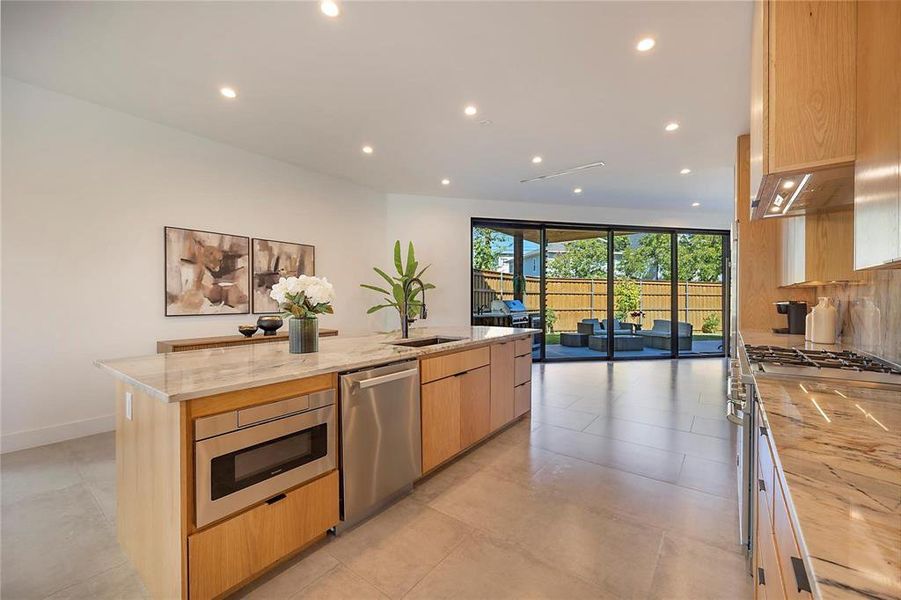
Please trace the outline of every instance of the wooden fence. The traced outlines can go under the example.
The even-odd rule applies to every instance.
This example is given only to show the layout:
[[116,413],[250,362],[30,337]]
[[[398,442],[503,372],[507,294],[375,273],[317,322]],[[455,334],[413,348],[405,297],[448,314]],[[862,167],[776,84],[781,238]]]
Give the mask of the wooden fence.
[[[578,322],[586,318],[606,319],[607,295],[607,280],[600,279],[546,278],[547,307],[553,310],[557,318],[553,331],[575,331]],[[716,332],[722,331],[723,308],[722,284],[718,282],[677,282],[678,304],[677,320],[693,324],[695,334],[700,333],[705,319],[713,313],[721,320]],[[655,319],[670,319],[670,281],[635,281],[639,287],[639,309],[645,313],[640,321],[643,328],[651,328]],[[511,274],[474,270],[472,274],[473,307],[489,306],[493,299],[513,299],[513,283]],[[524,301],[528,310],[538,312],[540,305],[540,278],[527,276]],[[628,315],[624,320],[636,322]]]

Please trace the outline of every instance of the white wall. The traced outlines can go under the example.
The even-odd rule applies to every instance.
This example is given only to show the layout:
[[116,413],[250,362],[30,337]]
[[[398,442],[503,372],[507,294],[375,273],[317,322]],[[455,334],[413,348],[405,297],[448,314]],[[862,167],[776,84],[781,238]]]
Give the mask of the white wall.
[[403,244],[412,239],[420,264],[432,264],[424,279],[437,286],[427,297],[429,319],[416,325],[465,325],[470,323],[470,251],[471,221],[472,217],[545,220],[559,222],[709,228],[728,230],[732,220],[732,213],[717,213],[691,208],[670,211],[625,209],[452,198],[387,194],[386,244],[399,238]]
[[323,317],[322,326],[335,326],[346,332],[370,329],[373,320],[364,315],[372,296],[357,285],[370,278],[370,262],[380,254],[390,261],[390,251],[384,248],[385,197],[380,193],[69,97],[4,78],[2,84],[2,325],[2,449],[10,450],[113,429],[112,380],[92,365],[94,359],[154,353],[156,340],[233,333],[239,323],[255,321],[252,315],[164,318],[163,225],[169,225],[315,244],[317,272],[335,283],[338,295],[335,315]]

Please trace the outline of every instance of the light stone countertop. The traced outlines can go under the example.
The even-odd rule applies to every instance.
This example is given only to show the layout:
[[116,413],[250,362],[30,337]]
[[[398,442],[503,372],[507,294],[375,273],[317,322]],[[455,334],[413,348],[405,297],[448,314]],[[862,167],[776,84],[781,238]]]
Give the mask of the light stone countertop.
[[178,402],[225,392],[255,387],[322,374],[354,370],[445,351],[475,347],[524,335],[538,333],[537,329],[475,326],[412,328],[410,339],[439,336],[461,338],[453,342],[417,348],[395,346],[390,343],[402,340],[399,332],[358,336],[343,336],[319,338],[319,353],[290,354],[287,341],[105,360],[96,360],[95,365],[121,380],[164,402]]
[[[773,378],[756,372],[754,377],[776,454],[774,458],[784,475],[795,518],[800,528],[799,537],[820,598],[824,600],[852,598],[901,598],[901,392],[896,390],[859,387],[833,380]],[[803,336],[791,336],[762,332],[742,331],[742,341],[756,345],[804,346]],[[806,345],[810,348],[842,349],[841,345]]]

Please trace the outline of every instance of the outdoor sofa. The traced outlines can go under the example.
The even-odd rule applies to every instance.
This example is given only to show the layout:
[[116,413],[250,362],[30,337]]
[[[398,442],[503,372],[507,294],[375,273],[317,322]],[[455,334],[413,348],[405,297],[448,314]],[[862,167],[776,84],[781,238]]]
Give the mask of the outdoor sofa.
[[[638,331],[637,335],[643,336],[646,347],[665,350],[669,350],[671,346],[671,320],[665,320],[655,319],[651,329]],[[677,322],[678,343],[678,347],[680,351],[692,349],[692,341],[693,327],[690,323],[684,322]]]

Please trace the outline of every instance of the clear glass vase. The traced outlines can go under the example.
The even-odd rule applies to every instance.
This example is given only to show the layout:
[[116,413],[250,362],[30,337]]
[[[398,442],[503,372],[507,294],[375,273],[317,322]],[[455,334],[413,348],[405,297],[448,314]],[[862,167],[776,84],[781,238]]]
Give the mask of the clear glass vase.
[[314,317],[308,318],[299,318],[293,317],[289,319],[289,349],[290,353],[310,353],[318,351],[318,319]]

